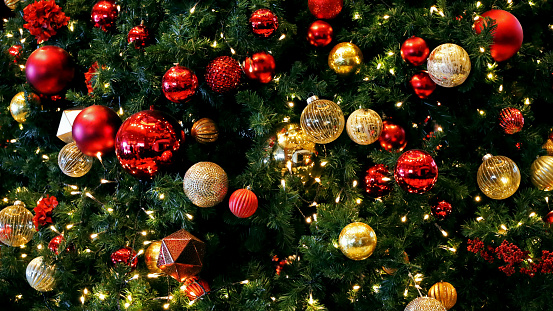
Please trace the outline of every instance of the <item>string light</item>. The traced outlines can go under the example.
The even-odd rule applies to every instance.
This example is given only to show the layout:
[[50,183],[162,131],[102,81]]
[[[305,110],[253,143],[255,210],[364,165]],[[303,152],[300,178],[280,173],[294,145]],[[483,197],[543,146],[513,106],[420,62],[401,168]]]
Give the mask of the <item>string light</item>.
[[354,180],[352,184],[353,187],[356,187],[358,185],[358,181],[356,180]]
[[100,293],[99,295],[98,293],[98,298],[101,300],[103,300],[107,297],[102,293]]
[[164,309],[169,309],[170,305],[169,303],[165,303],[163,306]]
[[280,41],[281,40],[285,39],[286,37],[285,33],[284,35],[283,33],[279,38],[278,40]]
[[407,220],[407,215],[404,215],[401,219],[402,222],[406,222]]
[[401,107],[403,103],[401,102],[397,102],[396,105],[396,107],[400,108]]
[[425,214],[423,218],[425,220],[429,219],[430,216],[427,214]]
[[358,290],[360,289],[360,286],[356,284],[356,285],[353,286],[353,290],[357,291]]
[[500,228],[501,226],[501,230],[502,229],[506,231],[509,229],[503,224],[501,224]]
[[249,282],[249,280],[244,280],[239,283],[241,284],[248,284]]
[[475,219],[478,221],[482,221],[484,218],[480,216]]
[[191,220],[195,217],[194,216],[188,213],[185,214],[188,219]]
[[528,98],[526,98],[524,102],[525,105],[529,105],[530,103],[530,99]]
[[480,202],[481,201],[481,197],[479,196],[477,196],[473,199],[477,202]]
[[21,255],[22,258],[26,258],[27,256],[27,254],[23,253]]

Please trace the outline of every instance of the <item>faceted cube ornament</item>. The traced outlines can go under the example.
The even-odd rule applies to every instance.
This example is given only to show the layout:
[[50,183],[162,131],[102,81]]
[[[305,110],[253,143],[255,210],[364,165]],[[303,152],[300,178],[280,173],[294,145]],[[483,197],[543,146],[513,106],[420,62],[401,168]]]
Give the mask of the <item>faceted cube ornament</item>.
[[205,246],[204,242],[200,240],[185,230],[182,229],[162,239],[157,263],[157,267],[161,269],[165,273],[169,275],[178,281],[183,282],[188,278],[197,274],[201,271],[203,264],[203,258],[205,254]]

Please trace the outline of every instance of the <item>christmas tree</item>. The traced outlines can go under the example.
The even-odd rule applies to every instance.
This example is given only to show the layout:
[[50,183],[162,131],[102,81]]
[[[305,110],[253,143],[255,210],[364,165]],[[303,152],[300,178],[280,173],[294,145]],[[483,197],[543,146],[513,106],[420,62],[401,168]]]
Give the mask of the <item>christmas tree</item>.
[[553,25],[548,24],[553,8],[549,1],[421,1],[263,0],[251,1],[83,0],[34,1],[3,0],[12,9],[2,8],[0,98],[5,105],[0,117],[0,293],[3,310],[441,310],[549,310],[553,283],[553,219],[547,191],[553,188],[553,138],[551,126]]

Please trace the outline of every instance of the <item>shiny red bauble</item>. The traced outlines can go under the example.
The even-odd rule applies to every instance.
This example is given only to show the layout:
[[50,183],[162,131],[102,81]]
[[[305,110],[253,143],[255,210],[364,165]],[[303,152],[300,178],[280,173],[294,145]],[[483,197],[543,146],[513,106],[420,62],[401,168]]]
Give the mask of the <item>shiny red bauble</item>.
[[423,71],[416,74],[411,78],[409,82],[415,93],[419,98],[424,99],[431,95],[436,88],[436,83],[432,80],[427,72]]
[[247,58],[246,59],[243,64],[243,69],[245,74],[249,79],[263,83],[267,83],[271,81],[274,77],[275,71],[276,66],[274,57],[272,55],[265,52],[258,52]]
[[321,19],[331,19],[337,16],[341,11],[343,7],[343,0],[308,0],[308,6],[310,11],[316,18]]
[[499,115],[499,124],[503,129],[506,134],[513,134],[521,131],[524,125],[524,118],[520,110],[516,108],[509,107],[502,109]]
[[444,219],[451,214],[452,210],[452,205],[448,202],[444,200],[442,200],[436,204],[431,207],[431,211],[435,218]]
[[152,109],[139,112],[134,114],[124,121],[117,133],[115,144],[116,155],[123,168],[130,174],[140,179],[151,179],[159,172],[168,168],[178,160],[180,154],[180,150],[185,139],[183,131],[176,119],[166,113]]
[[404,190],[410,193],[421,194],[430,190],[436,182],[438,177],[438,168],[433,158],[428,152],[421,150],[409,150],[402,154],[397,161],[394,173],[394,177],[399,186]]
[[137,267],[138,261],[137,254],[133,249],[129,247],[125,247],[125,248],[120,249],[111,254],[111,260],[114,265],[116,265],[119,263],[124,264],[131,267],[132,271],[133,270]]
[[522,45],[523,39],[523,32],[521,24],[513,14],[503,10],[491,10],[482,14],[481,16],[474,24],[475,31],[479,34],[486,24],[485,18],[488,17],[492,19],[491,23],[496,26],[495,30],[492,33],[493,39],[493,43],[490,47],[491,56],[495,61],[499,62],[507,60],[517,53]]
[[259,9],[253,12],[249,20],[251,24],[253,33],[259,36],[264,37],[268,37],[274,33],[278,27],[278,19],[276,15],[271,11],[267,9]]
[[184,283],[182,287],[188,298],[192,301],[196,299],[201,297],[210,292],[210,287],[206,280],[200,279],[196,276],[192,276],[184,281]]
[[164,75],[162,79],[162,89],[166,98],[171,101],[177,103],[183,103],[188,101],[195,94],[198,87],[198,80],[194,72],[187,68],[179,65],[170,68]]
[[93,27],[101,28],[104,32],[115,28],[115,24],[118,14],[117,6],[114,1],[105,0],[101,0],[94,5],[92,9],[91,16],[92,22],[94,23]]
[[383,148],[387,151],[393,151],[400,152],[406,147],[407,143],[405,130],[400,126],[390,121],[386,120],[387,121],[383,121],[383,128],[379,138],[379,142],[382,148]]
[[19,59],[20,53],[23,48],[22,45],[17,44],[12,46],[8,49],[8,53],[14,58],[14,64]]
[[[48,245],[48,249],[54,253],[56,255],[60,254],[59,253],[59,246],[61,242],[65,241],[64,237],[61,234],[51,239]],[[72,251],[75,249],[74,245],[69,245],[66,247],[66,251]]]
[[553,224],[553,211],[551,211],[543,218],[544,222],[545,222],[549,224]]
[[205,79],[208,86],[216,93],[226,93],[235,89],[240,82],[242,74],[242,70],[238,62],[229,56],[221,56],[216,58],[208,64],[206,68]]
[[326,22],[321,20],[317,20],[309,26],[307,35],[307,39],[311,45],[318,47],[322,47],[326,46],[331,43],[334,34],[332,26]]
[[25,67],[26,78],[29,84],[39,93],[46,95],[53,95],[61,93],[69,84],[73,79],[75,72],[74,65],[70,55],[62,48],[55,46],[43,46],[32,53],[27,60]]
[[72,134],[74,141],[81,152],[89,156],[101,156],[114,151],[115,145],[115,136],[121,124],[121,120],[115,111],[105,106],[97,105],[93,105],[84,109],[78,114],[73,123]]
[[134,27],[129,31],[127,38],[128,43],[134,43],[135,48],[137,49],[145,47],[149,45],[151,41],[151,37],[148,29],[142,24],[139,25]]
[[364,182],[365,191],[371,196],[376,198],[381,197],[388,194],[393,190],[393,186],[391,180],[391,175],[388,169],[384,164],[378,164],[373,166],[367,170],[365,175]]
[[240,218],[245,218],[249,217],[255,213],[258,207],[258,201],[257,197],[254,192],[247,189],[238,189],[232,193],[229,199],[229,207],[231,212],[236,216]]
[[408,39],[402,44],[400,52],[401,52],[401,56],[403,60],[412,64],[415,66],[419,66],[423,64],[429,56],[430,52],[429,48],[425,40],[419,37],[412,36],[412,37]]

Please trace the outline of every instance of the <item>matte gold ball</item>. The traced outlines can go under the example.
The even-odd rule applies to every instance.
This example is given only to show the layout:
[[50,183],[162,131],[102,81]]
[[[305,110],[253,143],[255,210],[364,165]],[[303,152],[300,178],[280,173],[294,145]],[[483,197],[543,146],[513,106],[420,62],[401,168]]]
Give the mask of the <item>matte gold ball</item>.
[[345,256],[353,260],[363,260],[367,258],[372,254],[376,247],[377,239],[375,232],[369,225],[361,222],[354,222],[343,228],[339,236],[339,248]]
[[145,262],[148,269],[151,273],[161,273],[163,272],[158,266],[157,268],[157,263],[160,252],[160,250],[162,243],[161,241],[154,241],[156,242],[152,242],[145,252]]
[[336,45],[331,51],[328,57],[328,66],[338,74],[342,76],[349,76],[347,75],[358,73],[363,62],[363,55],[360,49],[355,44],[348,42],[343,42]]
[[42,256],[37,257],[30,261],[26,269],[26,278],[30,286],[36,290],[41,292],[45,292],[52,291],[55,285],[55,281],[54,277],[55,267],[47,264]]
[[350,114],[347,120],[346,129],[349,137],[357,144],[364,145],[372,144],[378,140],[382,131],[383,125],[381,117],[374,110],[368,109],[359,109]]
[[454,87],[462,84],[469,76],[471,69],[471,63],[468,53],[460,46],[455,44],[447,43],[435,48],[431,53],[427,61],[427,68],[430,78],[437,84],[443,87]]
[[228,189],[228,180],[226,172],[217,164],[210,162],[198,162],[188,169],[184,177],[183,184],[184,192],[194,205],[201,207],[211,207],[223,201]]
[[531,172],[531,180],[534,185],[539,189],[545,191],[549,191],[553,189],[553,156],[541,156],[533,162],[530,168]]
[[192,137],[194,137],[197,142],[204,144],[214,142],[218,139],[219,133],[218,128],[215,122],[208,118],[202,118],[194,123],[191,129],[191,133]]
[[508,198],[516,192],[520,184],[521,178],[519,169],[515,163],[509,158],[502,156],[496,156],[486,155],[483,162],[480,166],[477,173],[477,182],[480,189],[485,195],[493,199],[499,200]]
[[456,304],[457,300],[457,294],[456,290],[453,285],[447,282],[438,282],[429,289],[428,296],[433,298],[441,302],[444,307],[449,310],[451,308]]
[[30,106],[29,103],[36,104],[40,103],[40,99],[37,95],[33,93],[29,93],[27,97],[27,101],[25,100],[25,96],[24,92],[18,92],[12,99],[10,103],[10,112],[12,116],[16,121],[20,123],[24,123],[28,114],[30,110]]
[[75,142],[71,142],[63,147],[58,155],[58,165],[63,173],[71,177],[79,177],[83,176],[89,172],[92,167],[93,162],[94,158],[84,154],[80,151]]
[[302,112],[300,119],[301,128],[311,141],[318,144],[324,144],[329,143],[337,139],[341,134],[344,128],[345,122],[343,113],[340,107],[335,103],[329,100],[318,99],[318,96],[312,96],[307,100],[308,104]]
[[437,300],[433,298],[429,297],[418,297],[410,302],[406,307],[404,310],[407,311],[446,311],[447,309]]
[[25,244],[31,240],[36,231],[32,219],[33,215],[25,206],[21,201],[16,201],[14,205],[6,207],[0,211],[0,241],[9,246],[13,246],[17,247]]

